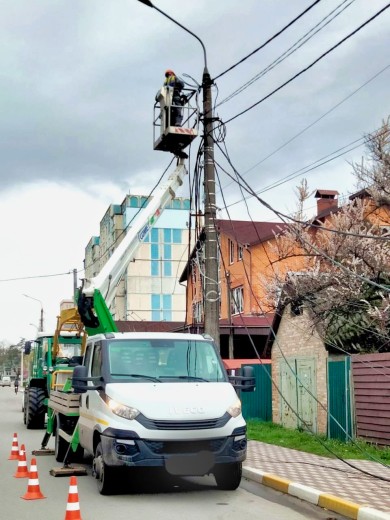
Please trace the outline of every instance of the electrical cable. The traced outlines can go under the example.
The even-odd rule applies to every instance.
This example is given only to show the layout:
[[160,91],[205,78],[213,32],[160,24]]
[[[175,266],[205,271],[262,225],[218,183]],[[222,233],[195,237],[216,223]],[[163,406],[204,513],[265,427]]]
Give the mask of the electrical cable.
[[140,212],[146,207],[147,203],[155,190],[158,186],[171,165],[175,158],[173,157],[161,175],[157,182],[149,193],[145,198],[142,204],[126,226],[118,235],[113,242],[104,252],[100,253],[100,256],[96,259],[90,264],[83,269],[84,270],[89,269],[104,257],[109,251],[127,231],[131,224]]
[[[322,446],[338,459],[353,468],[372,477],[382,480],[390,482],[390,480],[384,477],[380,477],[371,473],[365,471],[350,463],[341,457],[327,446],[319,437],[315,436]],[[281,391],[278,385],[276,384],[271,375],[266,372],[267,376],[270,378],[271,382],[275,387],[280,396],[299,421],[304,425],[309,432],[311,432],[310,426],[306,422],[292,406],[287,400]],[[288,361],[285,357],[279,346],[282,355],[290,369],[299,383],[320,406],[327,411],[327,409],[305,385],[300,379],[297,373],[292,368]],[[245,328],[251,344],[257,357],[262,365],[262,360],[258,353],[248,329],[243,319],[242,313],[240,311],[239,315]],[[382,462],[374,458],[369,454],[363,451],[360,446],[354,443],[363,453],[373,460],[381,464],[388,469],[390,469],[390,467]],[[243,264],[246,277],[251,291],[261,309],[261,306],[258,301],[254,292],[246,270],[245,264]],[[349,438],[353,440],[336,418],[332,416],[332,417],[335,422],[344,432]],[[226,267],[222,253],[221,253],[220,257],[223,264],[224,271],[226,272]],[[274,336],[277,343],[277,338],[270,323],[270,330],[273,331]]]
[[374,15],[359,26],[336,44],[326,51],[310,64],[283,83],[261,99],[237,114],[225,121],[225,125],[236,119],[247,112],[251,110],[269,98],[277,92],[289,84],[304,73],[310,69],[321,60],[341,45],[346,41],[353,36],[370,23],[390,7],[390,3],[385,6]]
[[280,30],[276,33],[260,46],[230,67],[213,78],[213,83],[217,79],[221,77],[245,61],[250,57],[262,49],[272,41],[282,34],[286,30],[313,8],[317,4],[322,0],[316,0],[310,5],[296,17],[292,20]]
[[[348,274],[353,276],[370,285],[378,288],[386,292],[390,292],[390,288],[377,283],[357,273],[354,273],[342,264],[323,252],[318,248],[312,244],[309,246],[320,256],[328,260],[331,264],[336,266],[340,269]],[[235,173],[240,179],[243,184],[242,186],[247,192],[252,194],[262,205],[266,207],[281,218],[281,213],[276,210],[269,204],[259,197],[237,171],[231,163],[229,158],[227,158],[219,143],[216,143],[218,147],[225,156]],[[219,165],[219,166],[229,177],[233,178],[230,174]],[[305,242],[306,242],[303,237],[299,237]],[[289,220],[295,220],[290,218],[288,216]],[[215,161],[216,165],[218,163]]]
[[[282,355],[293,374],[299,383],[318,404],[328,413],[329,413],[327,409],[305,385],[300,379],[296,371],[291,366],[281,349],[272,326],[270,323],[270,329],[273,333],[276,342]],[[381,464],[389,470],[389,466],[374,458],[369,454],[363,450],[356,444],[348,433],[332,414],[329,415],[359,449],[369,458]],[[279,388],[268,373],[267,374],[271,379],[271,381],[275,386],[281,397],[292,411],[302,423],[306,425],[306,427],[310,432],[310,427],[305,422],[287,401]],[[249,279],[245,264],[243,262],[243,266],[248,285],[260,309],[262,310],[261,305],[254,293],[250,279]],[[247,331],[248,336],[254,349],[256,355],[261,363],[262,361],[255,347],[249,332],[243,319],[242,312],[239,313],[240,318],[241,317],[243,324]],[[320,441],[326,449],[339,459],[359,471],[362,471],[357,466],[352,465],[339,456]],[[226,269],[222,253],[222,251],[220,255],[224,268],[225,273]],[[372,474],[367,472],[366,474],[382,479],[382,478]],[[251,218],[248,206],[247,208],[249,217]],[[390,479],[383,478],[385,481],[390,481]],[[229,215],[229,220],[233,223]],[[233,298],[234,300],[234,293],[232,293]],[[263,249],[265,245],[262,243]],[[236,301],[236,307],[238,306]]]
[[[376,78],[386,70],[390,67],[390,64],[388,64],[356,89],[327,111],[321,115],[321,116],[305,127],[299,132],[290,138],[262,159],[252,166],[242,174],[244,176],[258,166],[274,155],[279,151],[289,144],[312,127],[354,95]],[[229,187],[233,182],[233,181],[223,187],[224,190]],[[357,140],[349,144],[354,144]]]
[[[218,103],[217,107],[229,101],[245,90],[256,81],[268,73],[308,42],[319,32],[323,29],[349,7],[355,0],[350,0],[349,4],[345,6],[338,12],[334,14],[340,7],[349,0],[343,0],[340,4],[318,23],[306,33],[296,42],[290,47],[286,51],[270,64],[244,84]],[[333,17],[321,26],[321,23],[331,16],[334,13]]]
[[31,276],[19,277],[4,279],[0,279],[0,282],[4,282],[15,281],[31,279],[47,278],[52,277],[57,277],[66,275],[73,274],[73,270],[70,271],[61,273],[53,274],[39,275]]

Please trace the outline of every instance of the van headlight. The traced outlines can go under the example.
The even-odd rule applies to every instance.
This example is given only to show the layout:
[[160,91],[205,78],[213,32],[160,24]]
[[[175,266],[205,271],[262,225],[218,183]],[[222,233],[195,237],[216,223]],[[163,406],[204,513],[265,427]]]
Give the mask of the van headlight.
[[227,411],[233,418],[237,417],[241,414],[242,410],[241,402],[238,398],[227,410]]
[[111,398],[107,398],[107,403],[111,411],[115,414],[126,419],[131,420],[135,419],[139,414],[139,410],[133,407],[129,407],[117,402]]

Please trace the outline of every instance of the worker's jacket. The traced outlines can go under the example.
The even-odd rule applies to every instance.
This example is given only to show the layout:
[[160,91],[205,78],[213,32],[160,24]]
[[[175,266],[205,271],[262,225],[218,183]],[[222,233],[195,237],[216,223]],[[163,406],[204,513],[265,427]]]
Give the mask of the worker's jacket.
[[180,93],[181,91],[184,87],[184,83],[174,75],[171,75],[165,79],[164,84],[165,87],[169,87],[173,89],[173,91],[172,100],[173,104],[181,104],[180,97]]

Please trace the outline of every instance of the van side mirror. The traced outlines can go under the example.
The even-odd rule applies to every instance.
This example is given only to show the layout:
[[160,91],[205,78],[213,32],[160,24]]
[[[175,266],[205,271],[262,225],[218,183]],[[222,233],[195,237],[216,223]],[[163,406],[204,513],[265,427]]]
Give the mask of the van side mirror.
[[31,351],[31,341],[26,341],[24,344],[24,355],[29,355]]
[[97,383],[102,382],[102,377],[88,377],[88,368],[83,365],[78,365],[74,367],[72,378],[72,386],[75,393],[81,393],[79,394],[85,393],[89,390],[95,390],[102,389],[104,385],[98,384],[93,386],[86,384],[90,381]]
[[244,392],[250,392],[255,390],[256,381],[254,375],[254,368],[251,366],[245,366],[241,368],[241,375],[229,375],[229,380],[233,386],[236,390],[240,390]]
[[86,393],[87,391],[88,370],[86,366],[80,365],[74,367],[72,378],[72,387],[76,393]]
[[255,389],[256,382],[254,374],[254,368],[251,366],[245,366],[243,367],[242,368],[242,386],[241,390],[244,392],[254,391]]

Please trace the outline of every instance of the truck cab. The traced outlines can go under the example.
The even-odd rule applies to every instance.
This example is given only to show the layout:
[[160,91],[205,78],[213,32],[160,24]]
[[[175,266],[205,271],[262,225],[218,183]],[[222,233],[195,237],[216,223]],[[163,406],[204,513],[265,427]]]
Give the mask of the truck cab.
[[[218,486],[223,489],[235,489],[241,481],[242,462],[246,456],[246,424],[241,412],[241,403],[226,371],[213,341],[200,335],[175,333],[108,333],[94,336],[88,339],[83,365],[75,368],[72,384],[75,392],[81,392],[78,428],[80,446],[93,456],[93,473],[97,481],[100,493],[105,494],[112,492],[113,472],[134,467],[163,467],[169,473],[176,475],[199,475],[214,474]],[[243,385],[249,390],[253,390],[254,381],[246,380]]]

